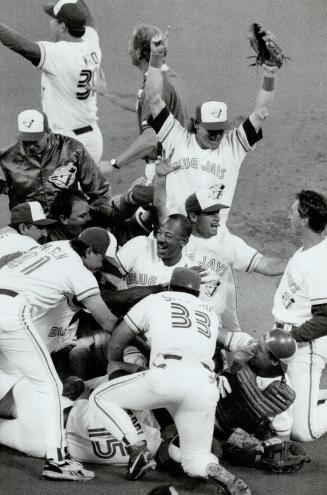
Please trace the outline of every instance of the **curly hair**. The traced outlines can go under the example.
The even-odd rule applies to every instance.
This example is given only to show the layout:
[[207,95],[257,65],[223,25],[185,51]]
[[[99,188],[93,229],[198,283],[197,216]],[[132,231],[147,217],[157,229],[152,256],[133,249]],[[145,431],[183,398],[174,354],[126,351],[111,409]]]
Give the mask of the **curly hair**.
[[298,212],[302,218],[308,218],[308,224],[311,230],[317,233],[323,232],[327,224],[327,201],[326,197],[314,191],[308,190],[303,190],[297,194],[295,198],[299,201]]

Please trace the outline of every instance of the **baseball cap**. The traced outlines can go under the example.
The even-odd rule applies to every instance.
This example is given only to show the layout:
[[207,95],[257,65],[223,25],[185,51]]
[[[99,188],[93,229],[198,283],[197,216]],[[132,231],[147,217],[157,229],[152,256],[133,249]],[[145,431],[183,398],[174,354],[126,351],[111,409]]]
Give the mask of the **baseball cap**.
[[195,193],[191,194],[186,200],[185,205],[185,209],[187,214],[192,213],[198,214],[205,213],[212,213],[217,212],[225,208],[229,208],[229,206],[220,203],[215,196],[214,192],[208,188],[204,190],[200,190]]
[[173,270],[170,282],[170,286],[173,286],[192,290],[198,292],[200,291],[201,279],[199,273],[191,268],[183,267],[178,267]]
[[117,247],[117,241],[114,235],[105,229],[98,227],[91,227],[82,231],[78,238],[88,246],[92,248],[104,256],[109,257],[114,257],[116,253]]
[[46,217],[42,207],[40,203],[36,201],[31,202],[27,202],[19,204],[12,208],[10,212],[10,224],[30,223],[34,225],[42,227],[56,223],[56,220],[51,219]]
[[31,109],[20,112],[18,116],[18,140],[25,141],[37,141],[43,137],[49,129],[48,125],[48,121],[47,117],[45,113],[34,109]]
[[87,21],[86,11],[82,4],[78,3],[77,4],[77,0],[59,0],[56,4],[43,7],[45,13],[58,20],[65,23],[67,27],[72,28],[76,33],[80,32],[81,36],[84,34],[85,30],[86,21]]
[[224,102],[214,101],[208,101],[201,104],[197,105],[196,110],[196,120],[204,127],[208,130],[223,130],[228,127],[227,112],[227,106]]

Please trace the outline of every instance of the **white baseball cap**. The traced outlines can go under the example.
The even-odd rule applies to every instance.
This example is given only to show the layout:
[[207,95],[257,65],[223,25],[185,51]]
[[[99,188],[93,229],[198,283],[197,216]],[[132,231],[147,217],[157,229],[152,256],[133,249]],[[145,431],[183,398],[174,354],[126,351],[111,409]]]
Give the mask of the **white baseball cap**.
[[192,213],[198,214],[205,213],[214,213],[219,211],[222,209],[228,208],[230,207],[219,202],[214,192],[210,189],[202,189],[190,195],[186,200],[185,205],[185,209],[187,214]]
[[223,130],[228,127],[227,112],[227,106],[224,102],[214,101],[208,101],[196,106],[196,120],[204,127],[208,130]]
[[106,257],[115,257],[117,249],[117,241],[115,237],[112,233],[105,229],[100,227],[91,227],[82,231],[78,238],[88,246],[95,250],[99,253]]
[[43,137],[49,129],[48,126],[48,122],[46,114],[37,110],[31,109],[20,112],[18,116],[18,139],[22,141],[37,141]]

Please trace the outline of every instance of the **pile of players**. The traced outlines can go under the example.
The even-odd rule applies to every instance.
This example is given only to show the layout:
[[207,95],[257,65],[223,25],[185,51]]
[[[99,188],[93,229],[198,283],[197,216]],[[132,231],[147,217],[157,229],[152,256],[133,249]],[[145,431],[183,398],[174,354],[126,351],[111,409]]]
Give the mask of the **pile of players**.
[[[166,65],[167,35],[154,26],[140,25],[134,31],[128,47],[132,63],[142,71],[143,85],[138,94],[136,109],[140,133],[131,145],[110,163],[102,161],[102,138],[97,122],[97,93],[126,109],[136,112],[129,98],[108,89],[101,67],[101,53],[94,17],[84,0],[60,1],[44,10],[51,16],[52,42],[33,42],[0,23],[0,42],[29,60],[42,74],[42,110],[28,109],[18,115],[18,142],[0,151],[0,186],[9,199],[10,223],[0,231],[0,443],[46,460],[42,475],[51,479],[93,480],[94,472],[84,469],[81,461],[127,465],[127,478],[137,480],[150,470],[179,464],[188,475],[213,479],[229,494],[251,494],[246,484],[219,464],[214,437],[225,446],[225,454],[232,463],[266,467],[278,473],[300,469],[308,457],[291,439],[310,442],[327,431],[327,403],[319,401],[319,380],[327,358],[327,316],[326,247],[327,199],[315,191],[298,192],[288,214],[292,230],[301,236],[302,246],[289,261],[264,255],[230,232],[226,225],[242,161],[262,137],[262,126],[274,96],[278,67],[263,65],[261,83],[253,112],[237,128],[229,129],[226,103],[214,100],[198,103],[194,118],[188,119],[182,80]],[[236,294],[233,269],[282,277],[273,301],[274,329],[258,339],[241,331],[236,309]],[[118,170],[141,157],[146,161],[146,178],[137,179],[125,193],[114,196],[102,171]],[[257,439],[250,449],[248,435]]]

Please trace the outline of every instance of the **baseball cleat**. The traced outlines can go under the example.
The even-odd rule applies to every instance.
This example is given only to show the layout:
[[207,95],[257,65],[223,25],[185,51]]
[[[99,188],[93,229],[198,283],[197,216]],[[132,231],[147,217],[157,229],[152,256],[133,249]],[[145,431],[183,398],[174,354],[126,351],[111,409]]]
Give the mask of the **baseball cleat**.
[[77,481],[86,481],[94,479],[95,475],[93,471],[91,471],[84,469],[82,464],[70,458],[64,460],[64,462],[60,463],[56,462],[52,459],[46,460],[44,468],[41,476],[51,479],[64,480]]
[[226,469],[220,465],[216,464],[210,464],[207,468],[207,473],[210,479],[214,480],[218,485],[218,494],[225,495],[251,495],[251,491],[247,486],[244,481],[238,478]]
[[129,461],[128,465],[126,478],[130,480],[135,480],[139,479],[145,475],[148,471],[156,469],[157,465],[156,461],[154,460],[150,451],[145,447],[137,448],[129,447]]

